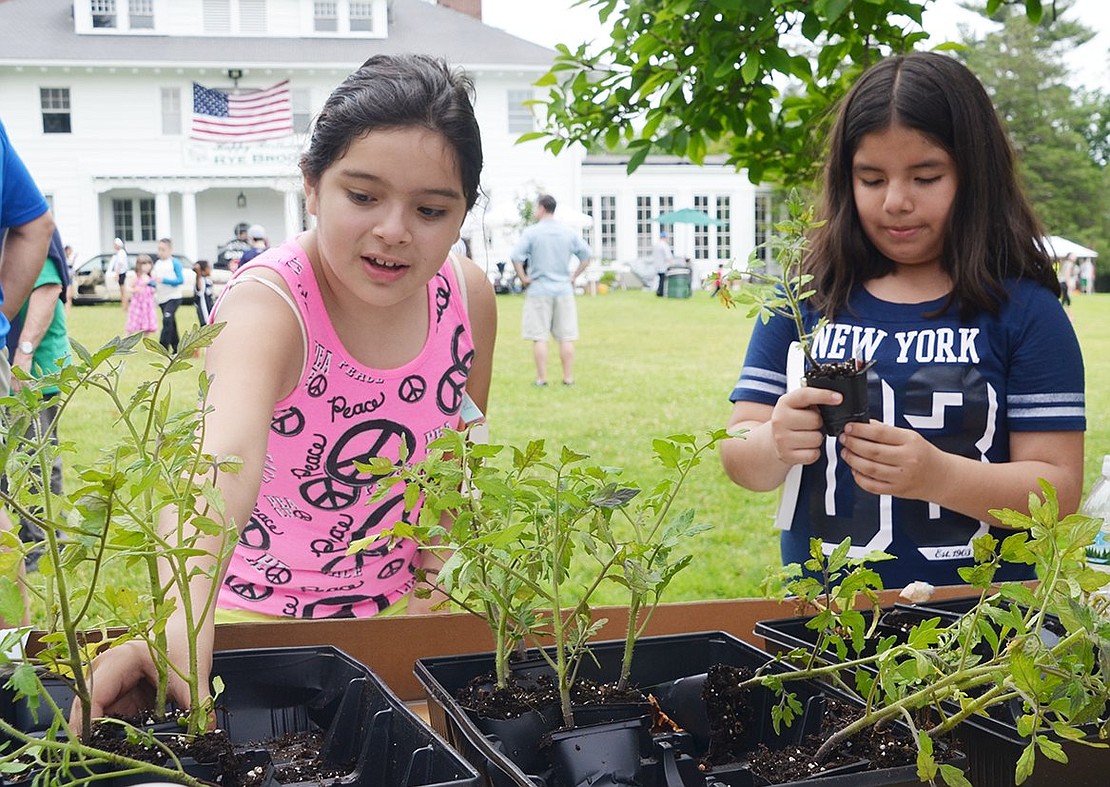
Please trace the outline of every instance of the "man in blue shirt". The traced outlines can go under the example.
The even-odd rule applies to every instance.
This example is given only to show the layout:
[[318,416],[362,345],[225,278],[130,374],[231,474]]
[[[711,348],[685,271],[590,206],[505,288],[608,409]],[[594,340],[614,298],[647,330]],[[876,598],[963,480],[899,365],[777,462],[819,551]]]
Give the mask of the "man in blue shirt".
[[[55,226],[47,203],[11,144],[4,127],[0,121],[0,233],[3,237],[0,255],[0,341],[6,341],[10,319],[14,317],[28,297],[43,267]],[[7,392],[10,376],[10,371],[6,352],[0,363],[0,387]]]
[[[524,339],[532,341],[536,373],[535,386],[546,386],[547,342],[551,335],[559,342],[564,385],[573,385],[574,342],[578,337],[578,323],[573,284],[591,262],[591,250],[580,235],[569,227],[554,220],[557,201],[546,193],[537,199],[537,223],[525,229],[510,255],[520,280],[527,290],[522,319],[522,332]],[[572,255],[580,260],[572,276],[569,265]]]

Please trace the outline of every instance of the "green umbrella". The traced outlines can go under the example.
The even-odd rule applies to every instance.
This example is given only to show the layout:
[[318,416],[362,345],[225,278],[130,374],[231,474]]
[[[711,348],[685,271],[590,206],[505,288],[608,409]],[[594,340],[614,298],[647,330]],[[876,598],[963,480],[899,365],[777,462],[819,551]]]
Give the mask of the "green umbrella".
[[708,225],[718,226],[722,223],[704,212],[691,208],[684,208],[677,211],[661,213],[653,220],[661,224],[672,225],[678,223],[685,223],[703,226]]

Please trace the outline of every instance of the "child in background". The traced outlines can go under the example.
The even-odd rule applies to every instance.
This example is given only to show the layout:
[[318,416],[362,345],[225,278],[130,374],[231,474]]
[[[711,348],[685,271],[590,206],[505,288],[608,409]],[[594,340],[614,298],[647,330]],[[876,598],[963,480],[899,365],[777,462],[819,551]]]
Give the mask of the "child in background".
[[136,261],[135,272],[128,295],[129,301],[125,332],[129,334],[140,332],[150,337],[159,327],[159,317],[154,295],[155,282],[150,274],[154,263],[148,254],[139,254]]
[[[218,602],[226,619],[341,618],[423,611],[435,600],[412,598],[416,567],[433,568],[408,540],[348,555],[347,544],[389,527],[401,513],[397,496],[367,506],[378,480],[360,464],[374,456],[414,463],[424,458],[428,441],[487,407],[497,310],[485,272],[469,261],[454,262],[447,255],[479,193],[482,152],[469,79],[432,57],[378,55],[350,75],[325,101],[300,164],[309,212],[317,218],[315,227],[241,266],[222,293],[211,318],[224,326],[205,354],[205,370],[212,376],[203,451],[217,457],[240,457],[242,470],[217,477],[227,516],[242,534],[226,567],[214,566],[217,535],[205,541],[207,568],[223,579]],[[94,661],[93,714],[137,712],[133,701],[154,666],[146,644],[134,640],[109,650]],[[201,624],[197,669],[201,687],[209,685],[214,625],[213,610],[202,608],[212,575],[198,570],[192,576],[192,612]],[[165,625],[174,669],[189,671],[183,607],[179,605]],[[180,703],[190,701],[182,682],[171,673],[168,693]]]
[[194,304],[197,312],[198,322],[202,326],[207,324],[214,304],[213,283],[210,263],[206,260],[198,260],[193,267],[196,275]]
[[[839,403],[841,394],[787,380],[787,354],[798,335],[792,321],[777,316],[755,326],[740,377],[730,397],[735,404],[729,426],[749,429],[747,436],[722,443],[722,460],[731,480],[746,488],[766,492],[787,482],[779,514],[783,563],[802,563],[808,558],[810,538],[822,540],[825,551],[850,536],[854,557],[879,549],[897,558],[872,564],[887,587],[902,587],[917,579],[937,585],[964,583],[957,569],[973,564],[972,539],[990,531],[1000,540],[1009,534],[988,511],[1009,508],[1025,511],[1041,477],[1057,487],[1061,516],[1076,510],[1082,486],[1085,419],[1083,363],[1077,339],[1059,301],[1059,284],[1041,240],[1043,233],[1019,186],[1009,141],[989,97],[976,77],[955,59],[936,53],[916,53],[883,60],[860,77],[843,102],[831,135],[820,216],[827,223],[814,232],[803,270],[813,277],[814,296],[807,301],[807,330],[822,316],[830,320],[814,344],[818,362],[861,358],[876,362],[868,373],[871,422],[850,424],[839,440],[823,435],[817,405]],[[1032,565],[1003,563],[996,580],[1034,579]]]

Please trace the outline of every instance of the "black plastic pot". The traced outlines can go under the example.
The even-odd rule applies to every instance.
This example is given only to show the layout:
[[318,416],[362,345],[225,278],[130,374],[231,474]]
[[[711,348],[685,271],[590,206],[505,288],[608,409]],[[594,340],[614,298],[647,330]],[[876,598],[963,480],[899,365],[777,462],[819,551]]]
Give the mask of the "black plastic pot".
[[[967,778],[976,787],[1015,787],[1017,761],[1030,740],[1018,735],[1015,718],[1021,707],[1020,701],[1009,705],[992,708],[989,715],[974,716],[964,721],[956,731],[962,748],[968,755]],[[1022,787],[1057,787],[1065,783],[1070,787],[1101,787],[1107,784],[1110,771],[1110,749],[1093,747],[1070,741],[1058,740],[1069,760],[1067,764],[1055,762],[1038,752],[1033,773],[1022,783]],[[756,624],[755,633],[763,637],[770,651],[780,652],[796,648],[813,649],[817,633],[806,627],[809,616],[785,619],[761,621]],[[936,617],[951,623],[974,607],[980,599],[976,598],[959,598],[919,605],[897,604],[883,612],[896,612],[923,620]],[[1091,727],[1089,741],[1098,742],[1096,729]]]
[[825,434],[831,436],[839,436],[843,431],[845,425],[852,422],[867,423],[869,418],[867,371],[874,364],[871,361],[856,371],[828,377],[811,369],[806,372],[806,386],[838,391],[844,398],[840,405],[819,405],[819,410],[822,416]]
[[543,760],[539,746],[545,735],[558,726],[559,712],[555,705],[540,711],[532,711],[512,719],[490,719],[474,715],[474,722],[484,735],[503,752],[505,756],[524,771],[537,771],[543,767]]
[[[398,699],[369,669],[332,646],[234,650],[215,653],[212,674],[221,676],[225,689],[217,700],[217,725],[228,733],[234,745],[246,751],[268,746],[264,743],[294,733],[314,733],[320,736],[319,757],[347,773],[340,778],[328,778],[324,783],[361,787],[475,787],[480,783],[477,772]],[[31,718],[25,703],[14,701],[9,688],[0,689],[0,710],[8,720]],[[272,785],[313,784],[282,777],[295,762],[274,759]],[[121,787],[105,781],[103,787]]]
[[[706,787],[710,785],[755,785],[745,768],[716,768],[704,773],[696,764],[705,755],[709,721],[696,698],[700,696],[699,681],[713,664],[756,668],[765,665],[771,657],[754,647],[721,631],[705,633],[643,638],[637,643],[632,666],[631,683],[656,697],[664,711],[687,732],[654,737],[650,746],[640,746],[640,782],[645,787]],[[431,725],[476,766],[486,784],[492,787],[563,787],[552,767],[525,771],[507,757],[497,744],[482,734],[470,717],[454,700],[455,692],[471,680],[494,670],[492,653],[418,659],[414,672],[427,693]],[[917,784],[916,769],[913,765],[850,776],[825,776],[805,780],[806,787]],[[604,682],[617,680],[624,641],[611,641],[591,646],[592,657],[584,660],[578,676]],[[766,719],[756,726],[760,742],[779,749],[801,730],[788,728],[776,735],[766,713]],[[821,694],[838,695],[833,689],[809,680],[790,684],[803,703]]]
[[642,784],[641,763],[641,743],[648,718],[639,718],[577,727],[554,731],[550,737],[550,756],[558,782],[572,787],[616,787]]

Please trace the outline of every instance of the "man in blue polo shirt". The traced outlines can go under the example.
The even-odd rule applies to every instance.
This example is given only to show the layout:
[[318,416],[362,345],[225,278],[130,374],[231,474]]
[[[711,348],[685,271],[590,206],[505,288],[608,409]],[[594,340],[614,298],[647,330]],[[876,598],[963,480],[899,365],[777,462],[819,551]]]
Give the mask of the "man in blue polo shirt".
[[[553,336],[558,343],[565,385],[573,385],[574,342],[578,337],[578,319],[573,284],[591,262],[591,250],[579,234],[569,227],[554,220],[557,201],[546,193],[537,199],[537,223],[525,229],[510,255],[526,293],[522,317],[522,334],[524,339],[532,341],[537,386],[547,386],[547,340]],[[570,273],[570,259],[573,255],[580,260],[574,272]]]

